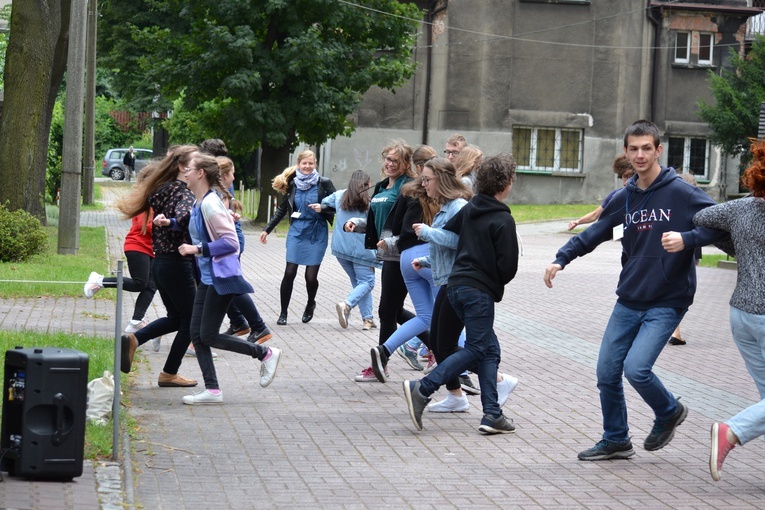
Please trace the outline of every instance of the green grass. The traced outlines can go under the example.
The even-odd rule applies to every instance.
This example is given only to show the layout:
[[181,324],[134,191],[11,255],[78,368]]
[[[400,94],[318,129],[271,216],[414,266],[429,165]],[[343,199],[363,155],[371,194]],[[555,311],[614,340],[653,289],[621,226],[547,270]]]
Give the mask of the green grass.
[[702,252],[703,255],[698,264],[703,267],[718,267],[718,261],[723,260],[729,260],[733,261],[734,259],[724,254],[707,254],[703,253],[703,247]]
[[577,219],[597,208],[599,204],[578,204],[564,205],[560,204],[542,205],[532,205],[510,204],[511,211],[516,223]]
[[[0,297],[31,297],[44,296],[61,297],[65,296],[80,297],[84,283],[92,270],[105,274],[107,267],[105,227],[80,227],[79,255],[57,255],[58,231],[57,227],[45,227],[48,234],[48,247],[45,253],[32,257],[29,261],[22,263],[0,263]],[[20,280],[50,282],[54,283],[12,283],[8,280],[15,281]],[[100,293],[99,297],[114,298],[113,293]]]
[[104,210],[104,204],[99,200],[102,200],[102,190],[100,184],[94,184],[94,204],[90,205],[81,205],[81,211],[99,211]]
[[[87,353],[89,357],[88,376],[89,381],[102,376],[104,371],[113,371],[114,343],[108,339],[63,333],[46,334],[27,331],[0,331],[0,363],[4,382],[5,355],[7,350],[20,346],[27,348],[38,347],[56,347],[73,349]],[[89,459],[99,459],[111,457],[112,451],[112,419],[105,425],[86,424],[84,458]],[[122,427],[129,426],[134,429],[134,425],[126,412],[120,412]],[[127,376],[121,375],[121,387],[126,383]]]

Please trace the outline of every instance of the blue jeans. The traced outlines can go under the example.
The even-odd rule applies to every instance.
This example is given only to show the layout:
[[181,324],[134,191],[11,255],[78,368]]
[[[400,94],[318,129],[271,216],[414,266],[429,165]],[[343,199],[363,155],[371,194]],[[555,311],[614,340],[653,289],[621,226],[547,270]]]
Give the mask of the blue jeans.
[[494,299],[490,294],[475,288],[461,285],[447,288],[447,296],[457,317],[464,323],[466,330],[466,338],[465,347],[451,354],[424,378],[420,380],[420,392],[427,397],[434,393],[439,387],[456,378],[465,370],[473,370],[477,374],[481,390],[481,400],[484,413],[495,417],[503,414],[498,404],[497,375],[501,354],[499,343],[493,328],[495,310]]
[[664,386],[652,370],[653,365],[676,327],[687,310],[671,308],[653,308],[641,311],[626,307],[617,302],[613,310],[603,336],[597,364],[597,384],[600,391],[604,433],[602,438],[616,442],[625,442],[630,439],[627,412],[622,381],[622,374],[653,410],[657,418],[666,419],[677,410],[677,400]]
[[373,304],[372,291],[375,285],[375,271],[373,267],[363,265],[337,256],[337,260],[349,277],[353,288],[347,297],[345,301],[348,306],[352,308],[358,306],[361,315],[363,319],[373,319]]
[[730,321],[733,338],[741,354],[746,366],[756,385],[762,400],[740,412],[727,422],[729,426],[739,439],[742,445],[757,437],[765,435],[765,315],[757,315],[746,312],[734,307],[730,307]]
[[415,309],[416,316],[404,323],[385,341],[384,346],[391,355],[396,349],[415,336],[429,330],[437,288],[433,282],[431,268],[422,268],[418,271],[413,268],[411,263],[415,258],[427,256],[429,252],[429,247],[426,243],[405,250],[401,253],[400,262],[401,273]]

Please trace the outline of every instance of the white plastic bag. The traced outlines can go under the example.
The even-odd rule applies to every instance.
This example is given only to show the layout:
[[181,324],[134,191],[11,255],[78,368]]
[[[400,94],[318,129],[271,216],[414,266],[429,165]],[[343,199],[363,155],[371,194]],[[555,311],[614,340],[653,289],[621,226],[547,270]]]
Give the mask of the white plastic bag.
[[87,419],[96,424],[105,426],[112,410],[114,394],[114,380],[113,376],[109,371],[105,371],[102,377],[93,380],[88,383],[88,399],[86,415]]

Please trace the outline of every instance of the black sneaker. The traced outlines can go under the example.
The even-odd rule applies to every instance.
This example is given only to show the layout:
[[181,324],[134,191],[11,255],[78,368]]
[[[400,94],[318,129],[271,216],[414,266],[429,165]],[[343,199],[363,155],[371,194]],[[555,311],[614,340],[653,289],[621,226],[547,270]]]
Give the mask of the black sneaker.
[[468,375],[459,376],[459,380],[461,385],[462,390],[471,395],[480,395],[481,393],[480,389],[476,386]]
[[657,418],[654,423],[652,430],[645,440],[644,447],[647,451],[655,451],[660,449],[667,445],[672,439],[676,429],[685,419],[689,410],[680,402],[678,397],[677,402],[677,408],[674,414],[667,418],[662,420]]
[[371,356],[371,365],[375,375],[380,382],[385,383],[386,381],[386,368],[389,357],[384,346],[383,345],[379,345],[372,348],[370,352]]
[[636,454],[629,440],[624,443],[620,443],[602,439],[593,447],[583,451],[578,454],[578,460],[595,461],[613,459],[626,459]]
[[236,327],[232,325],[223,333],[230,336],[248,336],[251,332],[249,325],[244,325]]
[[419,430],[423,429],[421,417],[424,410],[431,399],[423,396],[420,391],[420,382],[404,380],[403,383],[404,394],[407,404],[409,413],[415,427]]
[[478,430],[482,433],[487,435],[496,434],[500,434],[515,433],[515,427],[512,421],[507,419],[503,414],[496,417],[486,414],[485,414],[482,419]]
[[272,338],[272,333],[267,326],[260,331],[254,331],[248,336],[247,341],[251,343],[255,343],[260,344],[264,343]]

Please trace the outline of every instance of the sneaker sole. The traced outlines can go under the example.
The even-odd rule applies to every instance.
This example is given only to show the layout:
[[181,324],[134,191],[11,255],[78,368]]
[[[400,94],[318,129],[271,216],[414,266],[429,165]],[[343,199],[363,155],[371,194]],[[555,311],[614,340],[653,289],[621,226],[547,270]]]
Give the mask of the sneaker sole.
[[370,352],[372,360],[371,365],[375,375],[380,383],[386,383],[386,378],[382,361],[379,350],[376,348],[372,348]]
[[189,402],[183,401],[183,404],[190,405],[218,405],[223,404],[222,400],[218,401],[201,401]]
[[508,434],[515,433],[515,429],[511,430],[497,429],[493,427],[486,425],[480,425],[478,429],[482,434],[487,435],[504,434]]
[[476,396],[481,394],[480,389],[475,388],[464,384],[461,384],[461,389],[470,395]]
[[127,337],[127,341],[124,341],[121,337],[121,353],[120,368],[121,372],[128,374],[131,369],[131,362],[129,358],[129,352],[131,343],[129,335],[124,335]]
[[426,409],[430,412],[437,413],[443,413],[441,414],[450,413],[465,413],[469,412],[469,405],[468,407],[464,409],[446,410],[440,410],[432,409],[429,405]]
[[413,402],[410,388],[409,383],[411,381],[405,380],[403,383],[404,394],[408,409],[410,417],[414,425],[417,430],[422,430],[423,428],[417,421],[415,417],[415,412],[413,406]]
[[376,378],[365,378],[358,376],[354,378],[355,383],[356,382],[381,382]]
[[714,423],[711,428],[711,448],[709,460],[710,473],[714,481],[719,481],[721,478],[721,472],[717,468],[718,452],[719,444],[718,440],[719,434],[719,423]]
[[198,382],[194,381],[193,383],[186,384],[178,383],[158,382],[158,386],[161,387],[194,387],[198,385]]
[[578,456],[578,459],[584,461],[596,461],[616,459],[627,459],[635,455],[634,449],[629,449],[631,450],[625,451],[615,452],[615,453],[589,457],[584,457]]
[[340,303],[336,304],[336,311],[337,313],[340,326],[344,329],[347,329],[348,325],[347,320],[346,321],[343,307],[344,308]]
[[687,416],[688,412],[688,408],[684,406],[680,418],[674,426],[670,434],[665,441],[662,442],[653,447],[649,447],[644,444],[645,451],[656,451],[661,449],[671,442],[673,438],[678,427],[683,423]]

